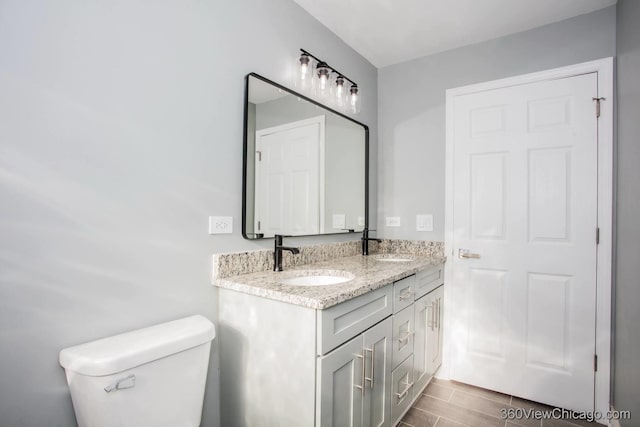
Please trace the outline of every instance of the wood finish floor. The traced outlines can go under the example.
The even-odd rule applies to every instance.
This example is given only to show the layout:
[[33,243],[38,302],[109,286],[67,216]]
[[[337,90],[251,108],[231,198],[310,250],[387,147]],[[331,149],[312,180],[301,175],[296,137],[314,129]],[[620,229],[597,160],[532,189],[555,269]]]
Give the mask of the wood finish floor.
[[503,410],[513,408],[521,408],[525,411],[518,410],[517,415],[527,415],[526,410],[553,410],[553,407],[476,387],[452,381],[439,380],[434,378],[399,424],[400,427],[564,427],[587,426],[600,426],[599,424],[578,420],[545,419],[541,420],[533,418],[525,419],[506,419],[502,416]]

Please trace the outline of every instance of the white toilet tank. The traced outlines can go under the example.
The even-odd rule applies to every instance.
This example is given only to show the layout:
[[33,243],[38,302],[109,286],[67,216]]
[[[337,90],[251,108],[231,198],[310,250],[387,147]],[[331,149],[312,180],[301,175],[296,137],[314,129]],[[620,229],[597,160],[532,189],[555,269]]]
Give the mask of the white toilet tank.
[[215,337],[215,327],[209,320],[199,315],[189,317],[67,348],[60,352],[59,361],[65,370],[79,427],[196,427],[200,425],[211,342]]

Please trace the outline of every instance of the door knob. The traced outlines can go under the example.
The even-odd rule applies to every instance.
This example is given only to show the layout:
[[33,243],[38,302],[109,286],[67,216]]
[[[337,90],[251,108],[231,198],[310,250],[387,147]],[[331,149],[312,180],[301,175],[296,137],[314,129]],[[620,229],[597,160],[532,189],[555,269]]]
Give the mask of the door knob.
[[480,254],[475,253],[471,253],[469,249],[459,249],[459,252],[458,257],[461,259],[478,259],[480,258]]

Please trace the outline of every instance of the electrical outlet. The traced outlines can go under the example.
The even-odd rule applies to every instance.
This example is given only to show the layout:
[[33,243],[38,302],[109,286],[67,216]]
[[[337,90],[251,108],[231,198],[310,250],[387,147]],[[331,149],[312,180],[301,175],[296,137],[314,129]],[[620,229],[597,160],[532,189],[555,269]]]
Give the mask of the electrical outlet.
[[419,214],[421,215],[416,215],[416,230],[419,231],[433,231],[433,215],[431,214]]
[[227,216],[209,216],[209,234],[231,234],[233,231],[233,217]]
[[357,221],[358,226],[364,226],[365,224],[365,220],[364,216],[358,216]]
[[344,214],[333,214],[332,219],[332,228],[342,230],[346,228],[346,215]]
[[390,227],[400,227],[401,224],[400,217],[385,217],[385,226]]

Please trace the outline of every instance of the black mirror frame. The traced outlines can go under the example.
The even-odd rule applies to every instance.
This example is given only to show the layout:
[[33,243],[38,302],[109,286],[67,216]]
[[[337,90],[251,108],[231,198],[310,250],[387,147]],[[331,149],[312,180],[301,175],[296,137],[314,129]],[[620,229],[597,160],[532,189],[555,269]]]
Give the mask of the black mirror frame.
[[[257,237],[251,238],[247,236],[247,226],[246,222],[247,214],[247,170],[248,166],[247,162],[248,146],[248,125],[249,83],[249,78],[253,77],[263,81],[313,104],[363,127],[365,131],[365,175],[364,179],[365,185],[364,193],[365,199],[364,215],[365,223],[364,228],[369,229],[369,127],[366,125],[344,114],[330,108],[308,97],[283,86],[258,74],[252,72],[245,76],[244,112],[243,117],[243,146],[242,189],[242,235],[244,239],[251,240],[259,240],[263,237]],[[294,236],[297,237],[335,235],[352,234],[351,233],[329,233],[308,235]]]

